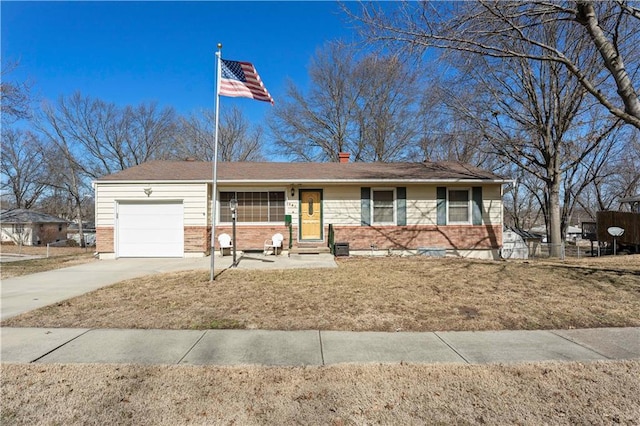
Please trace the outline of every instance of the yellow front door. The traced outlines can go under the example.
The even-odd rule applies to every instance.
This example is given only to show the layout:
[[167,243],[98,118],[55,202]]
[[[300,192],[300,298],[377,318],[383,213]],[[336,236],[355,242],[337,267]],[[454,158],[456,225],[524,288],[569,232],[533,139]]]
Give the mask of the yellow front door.
[[321,206],[321,192],[317,190],[312,191],[304,190],[300,190],[300,207],[301,229],[300,240],[322,240],[322,229]]

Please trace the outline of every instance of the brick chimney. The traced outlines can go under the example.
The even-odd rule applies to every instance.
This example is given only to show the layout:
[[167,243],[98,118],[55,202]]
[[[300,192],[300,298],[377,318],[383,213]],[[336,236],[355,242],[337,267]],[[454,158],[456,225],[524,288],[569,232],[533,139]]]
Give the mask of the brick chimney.
[[350,153],[341,152],[338,154],[339,158],[339,162],[342,163],[349,163]]

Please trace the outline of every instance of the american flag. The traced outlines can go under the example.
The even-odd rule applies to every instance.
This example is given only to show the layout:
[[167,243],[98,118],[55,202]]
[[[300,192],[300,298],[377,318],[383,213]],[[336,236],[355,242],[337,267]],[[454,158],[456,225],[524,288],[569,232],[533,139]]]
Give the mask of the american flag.
[[219,91],[219,95],[234,97],[245,97],[268,102],[274,104],[273,98],[270,95],[263,84],[254,66],[248,62],[242,62],[221,59],[221,77]]

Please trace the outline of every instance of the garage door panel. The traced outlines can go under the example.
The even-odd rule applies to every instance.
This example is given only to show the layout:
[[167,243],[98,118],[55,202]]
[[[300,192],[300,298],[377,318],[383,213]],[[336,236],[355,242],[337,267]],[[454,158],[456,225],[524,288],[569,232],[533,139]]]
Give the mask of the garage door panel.
[[168,253],[166,249],[159,244],[155,243],[136,243],[132,251],[126,251],[119,257],[182,257],[182,253],[173,255],[175,254]]
[[118,211],[118,257],[182,257],[184,245],[183,210],[183,203],[176,202],[166,203],[120,203]]
[[133,229],[125,230],[121,229],[120,236],[120,243],[128,244],[131,243],[153,243],[157,244],[175,242],[182,238],[183,233],[176,231],[166,230],[159,228],[155,229],[149,230],[137,230]]

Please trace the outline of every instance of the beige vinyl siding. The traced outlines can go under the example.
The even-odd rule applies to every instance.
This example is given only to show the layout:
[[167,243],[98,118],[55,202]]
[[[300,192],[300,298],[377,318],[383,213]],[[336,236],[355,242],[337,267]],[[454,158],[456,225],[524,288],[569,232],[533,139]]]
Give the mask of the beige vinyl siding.
[[[323,215],[325,224],[348,225],[360,225],[361,215],[360,189],[362,185],[356,186],[328,186],[324,188]],[[469,188],[478,184],[454,185],[433,185],[407,185],[406,202],[407,225],[435,225],[437,220],[437,209],[436,190],[437,186]],[[483,185],[483,224],[499,224],[502,218],[501,184]],[[374,186],[378,188],[386,188],[386,186]],[[389,186],[390,190],[396,186]]]
[[[452,185],[441,184],[443,185],[423,186],[407,186],[407,225],[435,225],[437,222],[437,201],[436,190],[437,186],[444,186],[448,188],[472,188],[478,184]],[[501,223],[502,217],[501,184],[494,184],[492,185],[482,185],[483,191],[483,224],[488,225],[497,224]]]
[[[116,201],[135,201],[146,202],[169,200],[182,201],[184,208],[184,226],[207,226],[209,217],[205,214],[208,210],[207,203],[207,183],[177,184],[145,183],[140,184],[134,183],[99,183],[95,184],[96,192],[96,227],[103,227],[114,226],[114,214]],[[151,195],[147,196],[144,191],[145,188],[151,188]]]
[[407,186],[407,198],[406,202],[407,206],[407,225],[435,225],[437,217],[436,205],[436,186],[415,186]]
[[483,187],[483,223],[489,225],[496,224],[500,224],[502,220],[502,214],[503,206],[501,198],[501,185],[498,184],[494,185],[488,185]]
[[360,186],[329,186],[324,188],[323,193],[323,221],[326,224],[343,225],[361,225],[361,215]]

